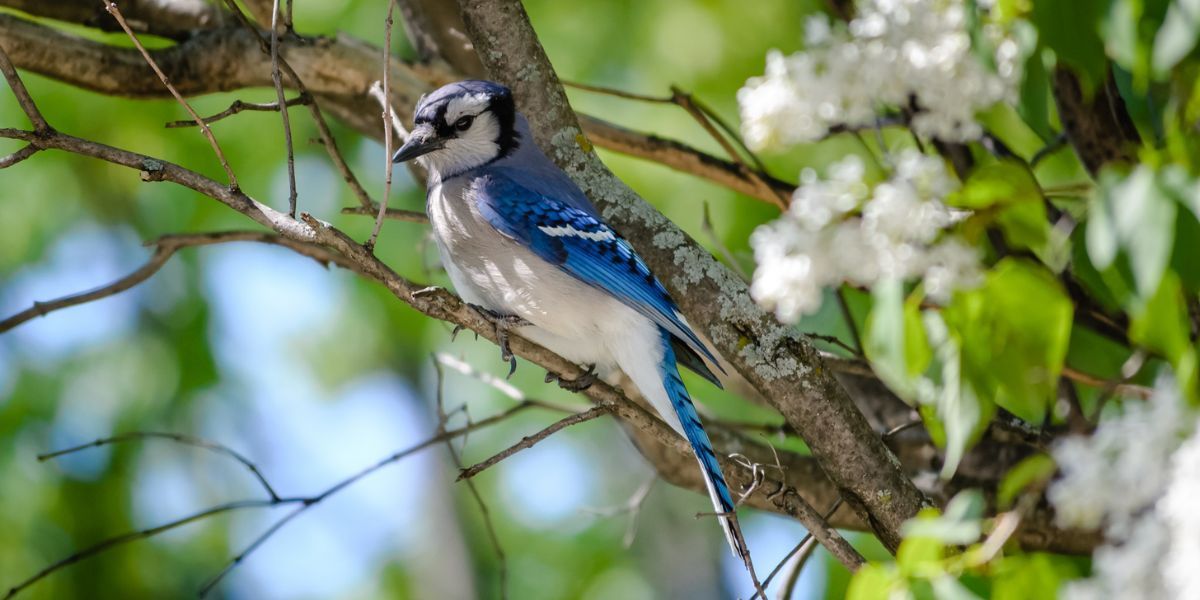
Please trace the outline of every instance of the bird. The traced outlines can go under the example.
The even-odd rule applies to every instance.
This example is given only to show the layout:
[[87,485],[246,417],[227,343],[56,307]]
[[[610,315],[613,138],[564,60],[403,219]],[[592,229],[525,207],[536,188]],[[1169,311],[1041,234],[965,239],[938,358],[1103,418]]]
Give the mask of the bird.
[[510,330],[588,369],[583,376],[559,383],[574,390],[623,372],[669,426],[689,441],[730,548],[753,574],[749,552],[737,522],[734,499],[678,368],[682,364],[718,386],[722,384],[706,362],[723,371],[713,353],[695,334],[669,294],[631,245],[607,224],[582,190],[536,145],[528,120],[517,109],[511,89],[491,81],[469,80],[450,83],[420,98],[414,110],[413,129],[391,159],[395,164],[415,160],[427,171],[427,210],[433,237],[449,279],[460,296],[495,325],[503,357],[516,367],[504,336]]

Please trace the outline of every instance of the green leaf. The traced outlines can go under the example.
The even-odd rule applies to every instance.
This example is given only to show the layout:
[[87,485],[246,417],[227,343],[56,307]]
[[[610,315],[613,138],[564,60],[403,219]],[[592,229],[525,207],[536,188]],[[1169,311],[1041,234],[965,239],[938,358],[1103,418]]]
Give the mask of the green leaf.
[[1163,77],[1169,74],[1170,70],[1194,48],[1200,35],[1200,0],[1174,0],[1169,7],[1162,26],[1156,34],[1152,52],[1151,64],[1156,76]]
[[980,288],[957,295],[943,313],[946,322],[962,345],[962,378],[969,383],[980,400],[992,401],[1023,419],[1035,424],[1041,422],[1052,403],[1069,341],[1074,306],[1057,280],[1042,268],[1018,259],[1006,258],[996,265]]
[[915,518],[904,523],[902,530],[906,543],[909,538],[926,538],[936,540],[946,545],[967,545],[978,540],[982,532],[982,517],[987,504],[980,490],[968,489],[957,494],[947,505],[943,514],[937,515],[937,511],[929,509],[924,510]]
[[865,324],[864,352],[882,381],[894,392],[903,399],[913,403],[918,399],[914,377],[924,371],[930,361],[931,353],[924,331],[920,324],[920,295],[916,294],[906,301],[903,297],[903,286],[899,280],[884,280],[875,284],[872,289],[872,307]]
[[1178,276],[1169,271],[1161,280],[1161,284],[1153,294],[1133,310],[1129,331],[1131,341],[1166,357],[1174,363],[1186,352],[1190,345],[1186,306]]
[[1045,454],[1035,454],[1024,459],[1015,466],[1005,475],[997,489],[997,503],[999,508],[1003,510],[1009,508],[1018,495],[1034,483],[1047,481],[1055,472],[1056,466],[1052,458]]
[[931,379],[921,388],[923,405],[933,404],[935,419],[931,419],[929,410],[921,410],[922,417],[925,421],[935,443],[940,442],[946,451],[940,476],[948,480],[954,473],[967,449],[982,433],[995,410],[995,404],[986,398],[980,398],[961,376],[961,354],[958,340],[952,336],[943,319],[938,313],[931,311],[923,314],[926,332],[935,349],[936,365],[931,371]]
[[1174,226],[1176,215],[1176,203],[1169,195],[1168,191],[1158,184],[1154,173],[1149,167],[1141,165],[1124,181],[1110,190],[1103,201],[1111,207],[1118,238],[1129,257],[1138,293],[1143,296],[1153,294],[1168,263],[1173,243]]
[[846,600],[886,600],[904,592],[907,588],[906,581],[901,577],[893,566],[870,563],[861,567],[854,575],[850,582],[846,595]]
[[965,586],[956,578],[948,574],[934,578],[931,582],[933,587],[934,597],[938,600],[977,600],[981,598],[974,593]]
[[1042,138],[1043,143],[1051,141],[1056,135],[1050,124],[1050,107],[1049,76],[1045,64],[1045,53],[1040,50],[1031,53],[1024,65],[1024,72],[1020,92],[1018,112],[1027,125]]
[[[907,536],[903,541],[898,549],[896,556],[896,561],[903,575],[911,576],[919,574],[923,570],[927,570],[930,565],[938,562],[943,558],[945,544],[936,537],[926,536]],[[936,515],[936,511],[927,508],[931,511]]]
[[1064,582],[1078,578],[1080,574],[1079,570],[1068,558],[1041,553],[1007,556],[997,561],[993,568],[994,577],[992,591],[992,600],[1057,600],[1058,591]]
[[1027,166],[1015,160],[1003,160],[976,168],[961,189],[947,200],[949,204],[978,211],[976,217],[992,216],[1011,246],[1021,249],[1029,249],[1041,255],[1047,248],[1050,237],[1050,228],[1040,187]]

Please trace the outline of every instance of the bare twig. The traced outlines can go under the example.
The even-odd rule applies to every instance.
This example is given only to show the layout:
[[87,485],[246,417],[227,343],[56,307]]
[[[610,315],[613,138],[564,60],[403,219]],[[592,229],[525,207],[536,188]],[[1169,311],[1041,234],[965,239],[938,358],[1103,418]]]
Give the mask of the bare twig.
[[[467,479],[465,483],[483,518],[487,534],[496,554],[499,565],[499,578],[500,596],[502,600],[507,598],[507,560],[497,532],[491,518],[491,514],[482,496],[473,481]],[[445,432],[448,416],[444,408],[444,374],[440,358],[436,354],[431,358],[437,376],[436,391],[436,407],[438,418],[438,433]],[[461,458],[458,452],[454,447],[451,440],[446,440],[446,447],[456,468],[461,471],[463,467]]]
[[34,302],[31,307],[0,321],[0,334],[36,317],[44,316],[51,312],[105,298],[127,290],[151,277],[181,248],[236,241],[251,241],[285,246],[311,257],[323,264],[334,263],[349,269],[355,268],[335,254],[323,248],[290,240],[267,232],[245,231],[231,231],[209,233],[168,235],[146,244],[155,246],[155,252],[146,263],[131,273],[109,284],[87,291],[42,302]]
[[379,209],[370,236],[364,246],[370,251],[373,251],[387,211],[387,206],[390,199],[393,173],[392,151],[393,131],[393,113],[390,100],[390,82],[391,38],[395,5],[394,0],[388,0],[388,8],[385,20],[385,42],[383,50],[383,66],[382,89],[380,100],[382,107],[381,117],[383,121],[385,150],[384,157],[385,171],[384,194],[379,204]]
[[745,282],[749,282],[750,278],[733,255],[722,241],[715,230],[712,223],[709,204],[706,200],[703,204],[703,213],[701,227],[703,232],[708,236],[710,241],[717,249],[721,256],[729,267]]
[[1107,380],[1084,372],[1069,366],[1064,366],[1062,370],[1062,376],[1068,379],[1088,386],[1102,389],[1123,396],[1137,398],[1144,400],[1149,399],[1154,390],[1145,386],[1119,381]]
[[859,357],[863,356],[863,345],[858,327],[845,296],[845,287],[838,287],[835,294],[840,310],[855,345],[855,349],[847,349],[854,355]]
[[101,0],[106,11],[113,16],[141,54],[157,75],[163,84],[193,119],[201,129],[226,173],[230,189],[237,190],[239,186],[235,175],[210,128],[176,89],[143,45],[137,36],[126,22],[116,4],[108,0]]
[[652,473],[647,479],[633,494],[626,502],[616,507],[600,508],[584,508],[585,512],[602,517],[610,518],[622,514],[627,514],[628,518],[625,533],[622,539],[624,548],[630,548],[636,537],[640,512],[654,485],[659,479],[657,473]]
[[23,161],[38,152],[38,148],[34,144],[29,144],[6,156],[0,157],[0,169],[8,168]]
[[799,547],[794,553],[791,559],[786,562],[787,567],[781,584],[776,596],[777,600],[787,600],[791,598],[797,582],[805,566],[818,546],[815,539],[810,536]]
[[35,583],[61,569],[99,554],[112,548],[132,542],[153,537],[161,533],[223,513],[250,508],[268,507],[283,503],[295,502],[299,499],[284,498],[277,502],[268,499],[235,501],[215,506],[157,526],[129,532],[108,538],[51,564],[10,588],[3,599],[9,600]]
[[180,444],[204,449],[233,458],[247,468],[257,480],[272,501],[279,502],[281,498],[270,484],[257,465],[242,454],[225,445],[198,437],[180,433],[145,431],[136,431],[105,438],[98,439],[88,443],[36,456],[39,461],[53,460],[62,456],[107,445],[150,439],[161,439]]
[[[383,213],[385,218],[406,222],[425,224],[429,223],[427,214],[421,212],[392,208],[388,208]],[[378,207],[373,205],[368,207],[346,207],[341,210],[341,214],[348,214],[368,216],[375,216],[379,213]]]
[[[790,193],[773,186],[761,160],[748,149],[734,130],[710,108],[698,101],[689,93],[676,86],[671,86],[671,95],[663,97],[643,95],[605,87],[575,82],[563,82],[564,85],[587,91],[638,101],[663,104],[673,104],[683,109],[719,144],[743,175],[751,181],[761,191],[759,197],[772,202],[782,209],[786,208],[790,200]],[[756,167],[747,165],[738,151],[728,140],[733,139],[755,163]],[[718,125],[723,132],[718,130]]]
[[[259,103],[251,103],[240,100],[236,100],[224,111],[202,119],[208,125],[244,111],[272,112],[279,111],[279,102]],[[285,106],[290,107],[301,105],[306,105],[312,102],[312,96],[305,94],[301,94],[286,101]],[[193,127],[197,125],[195,121],[187,120],[167,122],[165,128],[176,128]]]
[[222,570],[205,584],[200,592],[200,596],[206,596],[238,565],[290,521],[314,506],[381,469],[420,451],[435,445],[440,444],[501,421],[521,410],[534,406],[522,403],[477,422],[471,422],[459,428],[451,430],[443,430],[416,444],[386,457],[366,468],[340,481],[314,496],[293,499],[287,498],[273,504],[298,504],[295,509],[271,525],[241,552],[230,560]]
[[[280,57],[280,46],[278,20],[280,13],[279,0],[274,0],[272,8],[270,46],[270,51],[272,67],[271,73],[278,105],[286,107],[286,102],[279,65]],[[289,190],[288,204],[290,216],[295,217],[297,205],[297,191],[295,171],[294,149],[289,114],[288,110],[280,110],[283,126],[287,159]],[[290,17],[286,22],[290,25]],[[289,2],[289,16],[290,14],[290,0]]]
[[569,426],[584,422],[609,413],[608,407],[602,406],[597,406],[588,410],[573,414],[561,419],[532,435],[523,437],[520,441],[483,461],[461,471],[457,480],[470,479],[485,470],[522,450],[529,448],[560,430]]
[[[372,206],[373,202],[366,190],[362,186],[345,160],[314,96],[312,100],[306,105],[324,146],[333,163],[362,206]],[[234,0],[224,0],[226,4],[246,29],[253,33],[259,43],[260,49],[265,55],[272,56],[273,65],[277,62],[278,66],[291,81],[293,86],[303,95],[311,95],[302,80],[286,59],[278,54],[272,55],[270,43],[246,16]],[[289,15],[287,28],[291,28]]]
[[824,334],[813,332],[804,332],[804,335],[810,338],[826,342],[841,348],[854,356],[862,356],[856,348],[851,346],[834,335]]
[[4,76],[17,100],[19,105],[30,120],[36,132],[48,131],[50,127],[18,75],[8,55],[0,45],[0,71]]
[[[769,585],[772,580],[789,561],[793,556],[799,552],[813,537],[813,533],[810,529],[802,538],[785,556],[768,575],[762,582],[762,586],[765,590]],[[823,517],[826,520],[830,519],[837,510],[841,507],[842,499],[838,498]],[[757,592],[751,596],[751,600],[759,596]],[[763,600],[767,600],[765,594],[762,595]]]

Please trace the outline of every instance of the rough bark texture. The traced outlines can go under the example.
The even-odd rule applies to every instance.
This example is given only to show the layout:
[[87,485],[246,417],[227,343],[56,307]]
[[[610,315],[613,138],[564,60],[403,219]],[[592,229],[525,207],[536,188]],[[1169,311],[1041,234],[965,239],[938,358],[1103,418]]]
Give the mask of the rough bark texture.
[[1090,99],[1085,97],[1079,78],[1068,68],[1060,65],[1053,71],[1053,94],[1064,130],[1070,143],[1093,178],[1105,164],[1116,162],[1133,162],[1135,149],[1140,139],[1110,74],[1104,85],[1095,91]]
[[575,115],[520,3],[514,0],[460,0],[464,20],[479,55],[493,77],[512,87],[521,110],[531,119],[537,143],[576,180],[614,226],[639,250],[654,271],[664,275],[665,283],[691,323],[706,332],[720,354],[776,408],[807,443],[845,499],[865,519],[888,548],[899,546],[901,524],[929,502],[902,472],[899,463],[856,408],[814,348],[795,331],[779,324],[752,301],[743,282],[615,177],[588,148]]

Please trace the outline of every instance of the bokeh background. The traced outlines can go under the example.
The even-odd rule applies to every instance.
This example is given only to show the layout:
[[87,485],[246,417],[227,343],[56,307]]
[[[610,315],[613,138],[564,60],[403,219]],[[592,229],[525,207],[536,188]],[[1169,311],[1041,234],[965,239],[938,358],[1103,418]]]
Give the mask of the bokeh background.
[[[443,353],[496,376],[507,371],[494,346],[465,335],[452,343],[447,325],[424,318],[376,286],[280,248],[245,243],[184,250],[148,282],[118,296],[51,314],[0,336],[0,591],[78,549],[115,534],[159,524],[221,502],[263,496],[246,469],[219,455],[153,440],[95,449],[40,463],[37,454],[128,431],[151,430],[195,434],[229,445],[255,461],[283,496],[313,494],[394,451],[420,442],[436,429],[434,353]],[[567,429],[477,478],[506,557],[498,559],[477,506],[442,445],[405,459],[314,507],[276,534],[227,578],[214,598],[498,598],[503,563],[510,598],[718,598],[750,595],[750,585],[712,521],[694,519],[708,499],[659,482],[611,418]],[[0,173],[0,313],[7,315],[43,300],[104,284],[139,267],[150,255],[142,243],[163,234],[249,228],[247,219],[183,188],[140,182],[136,172],[53,151]],[[801,44],[804,17],[820,8],[813,0],[671,0],[571,2],[528,0],[527,11],[562,79],[664,96],[674,83],[736,122],[736,92],[748,77],[761,74],[767,50],[795,51]],[[56,573],[20,595],[25,598],[188,598],[288,508],[229,513],[117,548]],[[163,123],[187,117],[174,101],[134,101],[103,97],[25,73],[26,82],[52,124],[65,132],[174,161],[223,179],[206,142],[195,129],[163,129]],[[768,206],[663,167],[601,152],[615,172],[675,222],[712,248],[721,243],[744,269],[752,266],[746,237],[777,212]],[[287,202],[285,153],[278,114],[246,112],[213,127],[245,190],[278,208]],[[293,111],[300,208],[365,239],[371,221],[338,212],[354,204],[302,111]],[[715,154],[721,150],[680,108],[569,90],[576,108],[626,126],[686,141]],[[295,20],[302,34],[349,34],[380,44],[385,3],[296,1]],[[377,252],[410,279],[448,285],[421,225],[387,222]],[[761,573],[769,570],[805,533],[797,522],[744,510],[743,525]],[[482,459],[560,417],[553,413],[530,411],[455,443],[467,463]],[[502,411],[514,401],[472,377],[448,370],[443,384],[446,407],[466,406],[450,425]],[[801,166],[818,167],[858,150],[854,138],[837,138],[766,159],[774,175],[794,181]],[[382,145],[335,124],[335,134],[357,174],[376,196],[382,193]],[[841,597],[847,573],[819,552],[804,571],[796,598]],[[745,421],[771,421],[772,415],[693,378],[687,382],[712,415]],[[542,382],[542,371],[523,363],[511,383],[529,396],[582,409],[581,400]],[[201,114],[217,113],[234,100],[272,102],[275,92],[264,89],[201,97],[192,102]],[[423,189],[399,168],[391,205],[418,211],[423,205]],[[23,127],[26,121],[7,89],[0,96],[0,126]],[[830,303],[801,327],[842,335]],[[632,514],[620,509],[649,484],[629,548],[624,543]],[[125,46],[125,38],[67,26],[78,34]],[[412,53],[397,26],[394,50],[405,58]],[[712,233],[702,227],[705,204],[712,214]],[[17,148],[5,139],[0,154]],[[870,554],[872,542],[854,538]]]

